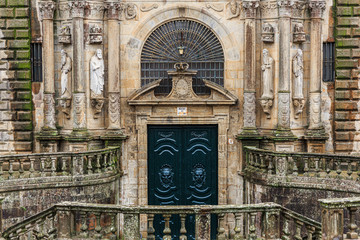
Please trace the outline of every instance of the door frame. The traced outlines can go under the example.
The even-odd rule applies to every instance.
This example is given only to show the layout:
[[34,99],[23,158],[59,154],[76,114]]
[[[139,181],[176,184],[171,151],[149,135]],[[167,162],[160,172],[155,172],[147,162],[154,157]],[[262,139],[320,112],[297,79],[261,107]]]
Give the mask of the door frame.
[[225,113],[218,114],[210,116],[196,117],[171,117],[171,121],[163,117],[153,117],[149,115],[138,113],[136,119],[136,127],[138,139],[137,138],[138,144],[138,170],[137,174],[138,178],[138,200],[137,204],[142,205],[148,205],[148,166],[147,168],[148,160],[148,125],[169,125],[167,126],[176,125],[217,125],[218,129],[218,192],[218,205],[223,205],[227,204],[228,174],[228,153],[227,144],[229,124],[229,115]]

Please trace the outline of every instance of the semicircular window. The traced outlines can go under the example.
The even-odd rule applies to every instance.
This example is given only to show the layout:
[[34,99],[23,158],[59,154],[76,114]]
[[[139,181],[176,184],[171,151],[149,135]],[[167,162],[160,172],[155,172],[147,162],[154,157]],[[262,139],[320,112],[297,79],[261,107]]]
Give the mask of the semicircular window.
[[190,70],[197,70],[197,74],[193,78],[193,88],[195,93],[200,94],[209,94],[210,90],[203,83],[202,79],[206,79],[223,86],[224,84],[224,56],[222,47],[217,37],[209,28],[202,24],[191,20],[175,20],[166,23],[160,26],[152,32],[146,41],[142,50],[141,59],[141,85],[143,86],[153,81],[160,79],[162,80],[160,86],[154,90],[156,94],[167,94],[171,91],[172,85],[171,77],[167,73],[168,70],[174,70],[174,64],[178,62],[188,62]]

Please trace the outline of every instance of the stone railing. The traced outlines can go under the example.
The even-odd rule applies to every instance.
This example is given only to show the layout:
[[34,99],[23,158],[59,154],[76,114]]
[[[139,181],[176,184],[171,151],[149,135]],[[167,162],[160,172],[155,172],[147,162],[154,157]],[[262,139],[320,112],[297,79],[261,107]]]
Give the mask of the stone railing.
[[0,192],[9,191],[14,187],[21,186],[22,190],[28,187],[40,187],[39,183],[45,187],[49,187],[48,185],[61,186],[63,187],[70,182],[82,180],[87,180],[91,181],[100,178],[108,177],[118,174],[120,168],[118,159],[120,159],[120,147],[82,152],[68,152],[42,153],[18,155],[0,155]]
[[332,190],[344,191],[352,193],[360,193],[360,157],[358,156],[330,154],[308,153],[278,152],[260,149],[253,147],[245,147],[246,164],[244,170],[245,176],[249,179],[265,181],[266,184],[271,185],[291,187],[305,187]]
[[[359,239],[358,233],[360,229],[356,223],[359,219],[360,199],[359,197],[352,198],[324,199],[319,200],[322,210],[322,237],[324,240],[343,239]],[[344,220],[345,219],[349,222],[345,227]]]
[[[2,235],[6,239],[99,239],[124,239],[128,240],[155,239],[154,217],[157,213],[163,216],[164,227],[162,231],[163,239],[171,239],[172,229],[169,221],[172,215],[179,215],[181,224],[180,235],[179,239],[186,240],[186,216],[190,214],[195,215],[195,240],[209,240],[211,232],[210,219],[211,214],[216,214],[218,218],[217,239],[245,239],[254,240],[258,238],[269,239],[304,239],[317,239],[321,238],[321,224],[274,203],[265,203],[245,205],[237,205],[169,206],[132,206],[106,205],[64,202],[51,208],[7,229]],[[235,220],[233,231],[233,236],[229,237],[229,230],[224,220],[231,217]],[[140,222],[147,223],[147,228],[140,230],[140,225],[146,226]]]

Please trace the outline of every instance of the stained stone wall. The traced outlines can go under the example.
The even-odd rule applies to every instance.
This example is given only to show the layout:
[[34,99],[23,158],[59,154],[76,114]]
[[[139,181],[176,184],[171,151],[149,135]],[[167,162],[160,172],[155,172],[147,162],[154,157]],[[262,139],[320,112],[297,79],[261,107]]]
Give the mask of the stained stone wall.
[[0,154],[11,152],[11,153],[28,152],[32,150],[32,120],[31,112],[32,108],[31,97],[31,92],[30,51],[30,27],[29,0],[1,0],[0,3],[0,99]]
[[360,87],[359,83],[360,77],[359,65],[360,53],[360,0],[338,0],[336,3],[336,21],[335,19],[336,29],[335,33],[336,35],[336,82],[335,86],[336,90],[335,113],[335,136],[336,142],[335,144],[337,152],[351,152],[355,154],[360,153],[360,105]]

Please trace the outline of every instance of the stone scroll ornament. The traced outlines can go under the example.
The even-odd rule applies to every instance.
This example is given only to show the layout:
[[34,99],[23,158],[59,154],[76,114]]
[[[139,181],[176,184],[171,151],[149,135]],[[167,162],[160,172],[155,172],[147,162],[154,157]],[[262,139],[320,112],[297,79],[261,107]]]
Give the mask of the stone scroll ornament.
[[97,50],[93,57],[91,58],[90,63],[90,80],[91,100],[91,104],[95,111],[94,118],[97,119],[102,110],[104,103],[103,91],[104,87],[104,62],[101,49],[97,49]]
[[68,55],[65,50],[61,50],[61,91],[60,104],[62,108],[62,112],[65,114],[67,119],[69,119],[71,114],[70,115],[71,99],[72,99],[71,94],[71,88],[72,84],[71,79],[72,81],[71,75],[72,65],[72,61],[70,57]]
[[237,0],[232,0],[228,3],[227,3],[226,7],[227,11],[227,18],[228,20],[238,17],[240,14],[241,9],[240,6],[239,2],[235,1]]
[[261,65],[262,73],[263,93],[260,100],[260,103],[263,109],[263,110],[269,120],[271,117],[271,110],[273,103],[274,96],[273,77],[273,62],[274,62],[273,58],[269,55],[269,51],[267,49],[263,49],[263,64]]
[[301,49],[298,49],[297,52],[292,61],[294,78],[293,83],[294,88],[293,89],[293,102],[295,109],[295,118],[297,119],[302,112],[305,104],[305,101],[303,93],[303,76],[304,72],[303,61],[303,53]]

